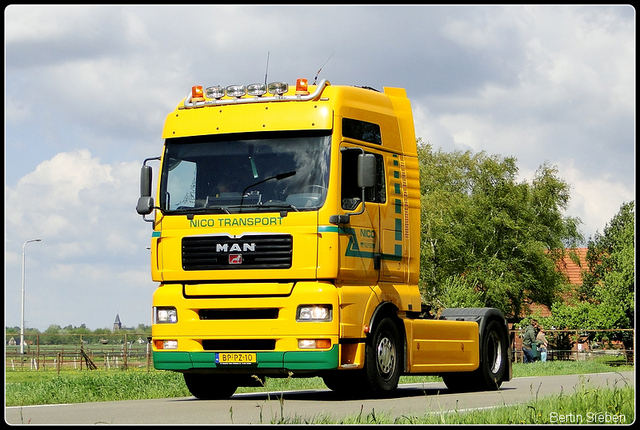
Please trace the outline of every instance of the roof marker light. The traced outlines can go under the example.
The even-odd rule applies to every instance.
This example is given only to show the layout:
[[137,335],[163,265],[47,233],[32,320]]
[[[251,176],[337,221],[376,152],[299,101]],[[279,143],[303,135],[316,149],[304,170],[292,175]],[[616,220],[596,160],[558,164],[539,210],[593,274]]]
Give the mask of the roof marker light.
[[192,99],[202,99],[203,97],[203,87],[198,85],[192,87]]
[[215,99],[219,99],[223,97],[225,94],[224,88],[220,86],[214,86],[206,88],[205,93],[206,97]]
[[298,78],[296,84],[296,94],[303,95],[307,95],[309,94],[308,89],[308,80],[304,78]]

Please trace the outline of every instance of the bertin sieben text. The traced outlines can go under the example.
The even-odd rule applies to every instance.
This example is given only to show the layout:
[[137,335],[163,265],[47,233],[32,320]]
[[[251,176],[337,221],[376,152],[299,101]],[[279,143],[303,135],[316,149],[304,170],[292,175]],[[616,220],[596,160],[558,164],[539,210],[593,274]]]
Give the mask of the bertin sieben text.
[[611,413],[607,412],[588,412],[585,414],[577,414],[571,413],[565,414],[561,414],[557,412],[550,412],[550,423],[569,424],[626,424],[626,416],[622,414]]

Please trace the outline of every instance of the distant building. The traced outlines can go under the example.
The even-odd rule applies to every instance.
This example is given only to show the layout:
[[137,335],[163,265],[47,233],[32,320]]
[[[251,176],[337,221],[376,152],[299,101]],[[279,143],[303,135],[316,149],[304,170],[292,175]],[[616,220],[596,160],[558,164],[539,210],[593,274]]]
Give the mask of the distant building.
[[[586,256],[588,248],[584,247],[585,248],[576,248],[568,250],[575,253],[578,258],[579,262],[577,265],[568,255],[561,259],[557,266],[557,270],[565,274],[569,284],[574,287],[572,291],[564,294],[563,299],[566,300],[570,298],[574,292],[579,290],[582,285],[582,271],[587,269],[587,265]],[[551,311],[547,306],[540,304],[534,303],[530,305],[531,315],[536,315],[542,317],[551,317]],[[522,317],[527,316],[523,311]]]
[[122,324],[118,314],[117,313],[113,326],[113,331],[121,330],[122,328]]

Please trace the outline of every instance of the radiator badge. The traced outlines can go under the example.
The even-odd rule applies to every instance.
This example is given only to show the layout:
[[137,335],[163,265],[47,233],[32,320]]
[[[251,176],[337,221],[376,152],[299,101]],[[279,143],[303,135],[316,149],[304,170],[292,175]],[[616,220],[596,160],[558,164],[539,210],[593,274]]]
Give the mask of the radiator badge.
[[229,249],[229,244],[223,243],[225,244],[216,244],[216,252],[256,252],[256,243],[243,243],[241,248],[241,244],[236,243],[232,244]]

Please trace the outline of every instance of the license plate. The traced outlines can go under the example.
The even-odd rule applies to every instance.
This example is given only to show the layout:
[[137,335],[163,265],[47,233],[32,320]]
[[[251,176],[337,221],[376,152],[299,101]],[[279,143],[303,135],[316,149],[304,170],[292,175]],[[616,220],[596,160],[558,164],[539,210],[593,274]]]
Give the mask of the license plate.
[[253,364],[257,363],[256,353],[215,353],[215,364]]

